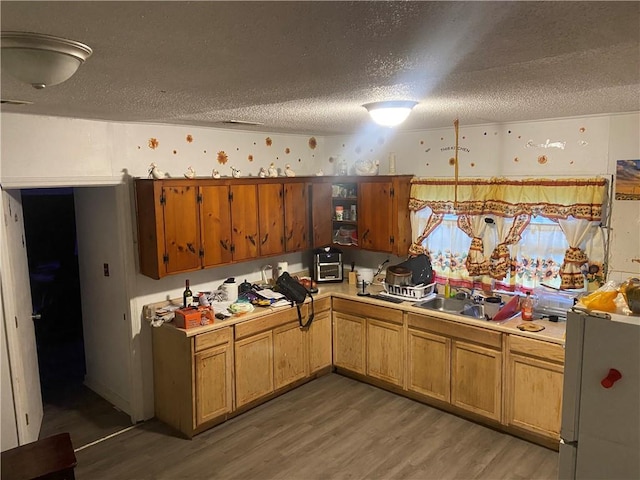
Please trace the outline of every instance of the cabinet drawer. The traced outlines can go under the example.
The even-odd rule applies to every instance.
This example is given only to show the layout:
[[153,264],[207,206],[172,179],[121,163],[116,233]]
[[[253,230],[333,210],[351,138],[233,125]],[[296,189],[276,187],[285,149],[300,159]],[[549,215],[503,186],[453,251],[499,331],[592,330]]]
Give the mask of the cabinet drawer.
[[[286,308],[281,311],[262,317],[235,325],[235,336],[236,340],[264,331],[273,329],[277,327],[293,321],[298,321],[298,317],[297,308],[295,307]],[[308,312],[308,307],[306,304],[299,307],[304,321],[306,320]]]
[[487,329],[440,319],[428,316],[411,313],[408,313],[408,327],[415,328],[432,332],[451,337],[458,338],[489,346],[499,349],[501,349],[501,333]]
[[337,298],[333,298],[333,310],[362,317],[375,318],[394,323],[401,324],[403,323],[403,312],[399,310],[372,305],[362,302],[353,301]]
[[523,337],[516,335],[509,335],[509,350],[512,352],[517,352],[546,359],[557,362],[564,363],[564,348],[560,345]]
[[230,326],[225,328],[197,335],[195,338],[195,352],[199,352],[206,349],[226,343],[230,342],[231,338],[231,330]]

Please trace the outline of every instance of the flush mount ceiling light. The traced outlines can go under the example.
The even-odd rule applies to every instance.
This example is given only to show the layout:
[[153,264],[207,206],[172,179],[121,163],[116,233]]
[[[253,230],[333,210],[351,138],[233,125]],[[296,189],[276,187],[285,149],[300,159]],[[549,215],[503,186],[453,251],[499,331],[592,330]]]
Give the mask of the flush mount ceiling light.
[[419,102],[401,100],[399,101],[383,101],[364,104],[363,107],[367,109],[373,120],[379,125],[392,127],[401,124],[408,116],[413,108]]
[[80,66],[92,53],[92,49],[88,46],[79,42],[49,35],[24,32],[2,32],[0,36],[2,53],[2,69],[17,79],[39,89],[64,82],[72,76]]

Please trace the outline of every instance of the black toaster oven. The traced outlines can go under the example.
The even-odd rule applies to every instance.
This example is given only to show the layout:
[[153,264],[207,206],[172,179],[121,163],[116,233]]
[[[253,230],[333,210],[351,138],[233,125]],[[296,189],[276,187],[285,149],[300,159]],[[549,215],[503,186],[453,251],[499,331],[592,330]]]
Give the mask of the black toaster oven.
[[324,248],[314,250],[313,257],[313,268],[312,266],[313,279],[317,282],[343,282],[343,268],[342,251],[332,247],[326,247]]

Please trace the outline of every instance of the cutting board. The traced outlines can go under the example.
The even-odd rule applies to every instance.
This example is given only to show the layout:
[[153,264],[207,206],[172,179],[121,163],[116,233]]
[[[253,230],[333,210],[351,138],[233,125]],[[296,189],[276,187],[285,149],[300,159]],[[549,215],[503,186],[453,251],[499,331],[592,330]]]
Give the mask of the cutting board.
[[504,305],[493,318],[492,321],[500,321],[508,319],[514,316],[518,312],[519,298],[518,296],[514,296],[509,302]]

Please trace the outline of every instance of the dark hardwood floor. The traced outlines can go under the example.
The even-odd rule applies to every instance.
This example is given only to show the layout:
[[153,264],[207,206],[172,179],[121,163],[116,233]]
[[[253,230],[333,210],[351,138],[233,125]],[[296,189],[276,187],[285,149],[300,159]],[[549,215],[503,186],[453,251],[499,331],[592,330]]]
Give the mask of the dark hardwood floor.
[[70,432],[72,444],[75,450],[131,426],[131,420],[129,415],[117,409],[107,401],[78,381],[62,383],[56,387],[50,386],[43,390],[43,420],[39,438],[43,438],[60,433]]
[[159,421],[152,420],[123,433],[77,452],[76,478],[80,480],[101,479],[311,479],[524,479],[556,480],[557,476],[557,452],[493,430],[422,404],[335,374],[330,374],[290,392],[189,440],[181,438]]

